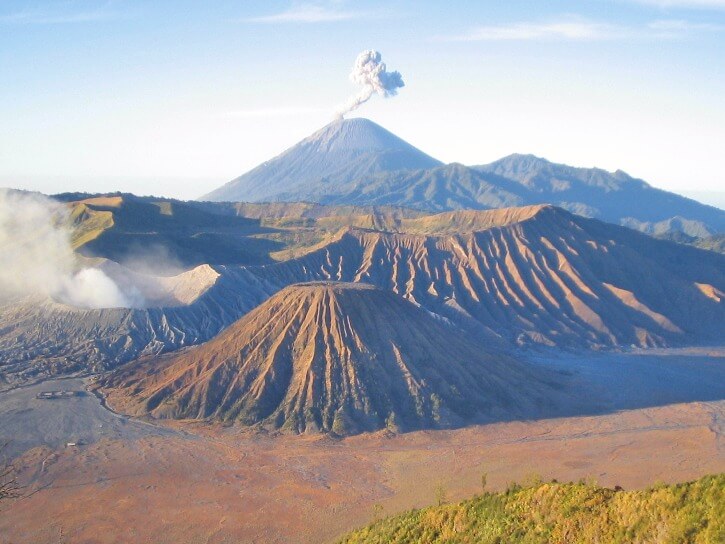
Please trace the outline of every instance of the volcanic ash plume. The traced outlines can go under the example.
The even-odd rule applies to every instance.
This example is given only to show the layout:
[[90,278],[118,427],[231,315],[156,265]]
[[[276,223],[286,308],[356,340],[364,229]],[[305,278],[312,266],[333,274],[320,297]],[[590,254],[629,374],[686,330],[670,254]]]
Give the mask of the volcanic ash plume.
[[349,99],[345,106],[338,110],[338,118],[343,118],[345,114],[356,109],[371,98],[374,92],[385,98],[397,95],[397,89],[404,87],[404,83],[401,75],[398,71],[388,72],[385,63],[381,61],[381,54],[374,50],[367,50],[358,55],[350,75],[351,81],[362,86],[361,91]]
[[94,268],[78,268],[75,255],[71,245],[71,232],[67,226],[67,211],[63,205],[41,195],[4,190],[0,189],[0,299],[18,296],[37,295],[49,296],[60,302],[83,308],[138,307],[144,302],[137,290],[125,293],[101,270]]

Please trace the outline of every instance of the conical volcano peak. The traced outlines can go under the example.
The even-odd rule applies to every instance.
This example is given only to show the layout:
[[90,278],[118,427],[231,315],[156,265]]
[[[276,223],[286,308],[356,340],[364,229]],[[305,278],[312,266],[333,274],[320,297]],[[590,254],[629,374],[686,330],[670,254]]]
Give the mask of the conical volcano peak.
[[380,173],[426,169],[441,166],[440,162],[416,148],[374,122],[363,118],[335,120],[277,156],[203,197],[204,200],[221,201],[294,201],[301,194],[307,194],[316,186],[329,190],[372,177]]
[[317,145],[320,151],[331,152],[345,150],[374,151],[388,151],[409,149],[411,145],[381,126],[365,118],[353,118],[351,119],[337,119],[324,127],[303,141],[308,144]]
[[363,284],[325,282],[297,284],[283,289],[209,342],[181,353],[133,364],[104,382],[112,406],[128,413],[165,418],[208,418],[248,425],[256,424],[298,432],[330,432],[346,434],[389,428],[400,430],[456,426],[467,422],[523,416],[536,405],[549,402],[552,390],[538,370],[509,357],[487,354],[485,346],[471,341],[462,332],[439,321],[424,310],[389,291]]

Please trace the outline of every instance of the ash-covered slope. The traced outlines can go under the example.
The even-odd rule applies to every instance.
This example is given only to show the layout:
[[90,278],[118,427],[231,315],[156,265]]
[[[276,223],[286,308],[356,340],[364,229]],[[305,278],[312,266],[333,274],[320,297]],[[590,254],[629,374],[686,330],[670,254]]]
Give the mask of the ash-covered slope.
[[[581,217],[548,205],[486,211],[459,211],[419,217],[400,217],[375,228],[346,228],[299,256],[267,265],[202,267],[185,281],[171,282],[159,307],[131,310],[79,310],[48,301],[28,300],[0,305],[0,379],[23,379],[68,371],[111,368],[141,355],[155,354],[206,341],[279,290],[294,283],[327,280],[374,284],[408,299],[464,328],[477,338],[497,339],[507,345],[548,345],[567,348],[604,348],[636,346],[673,346],[725,342],[725,255],[655,239],[625,228]],[[183,285],[199,294],[190,298]]]
[[440,165],[440,162],[422,152],[375,123],[366,119],[356,118],[334,121],[279,155],[201,198],[200,200],[221,201],[262,201],[291,200],[280,196],[286,194],[296,194],[309,185],[320,183],[334,185],[385,171],[410,170],[431,168]]
[[481,334],[492,333],[513,344],[542,344],[563,347],[663,346],[724,341],[722,325],[725,320],[725,256],[657,239],[624,228],[580,217],[549,205],[483,212],[456,212],[408,220],[402,226],[404,232],[388,233],[352,228],[341,233],[338,239],[305,256],[271,266],[248,268],[250,273],[264,277],[267,282],[280,285],[319,279],[373,283],[421,304],[425,308],[460,323],[466,323]]
[[76,372],[96,372],[103,371],[141,356],[157,354],[206,341],[277,291],[279,287],[270,285],[241,269],[214,268],[203,265],[182,275],[201,277],[184,285],[169,285],[167,300],[159,302],[160,306],[138,309],[123,308],[89,309],[75,308],[44,297],[28,297],[0,302],[0,387]]
[[487,355],[482,345],[472,343],[462,333],[392,293],[363,284],[329,283],[298,284],[284,289],[206,344],[156,360],[142,361],[123,368],[103,382],[113,407],[134,415],[148,414],[163,418],[209,418],[252,424],[260,423],[297,432],[326,431],[345,434],[389,428],[404,430],[457,425],[479,420],[521,417],[551,403],[553,387],[543,380],[543,372],[507,357]]

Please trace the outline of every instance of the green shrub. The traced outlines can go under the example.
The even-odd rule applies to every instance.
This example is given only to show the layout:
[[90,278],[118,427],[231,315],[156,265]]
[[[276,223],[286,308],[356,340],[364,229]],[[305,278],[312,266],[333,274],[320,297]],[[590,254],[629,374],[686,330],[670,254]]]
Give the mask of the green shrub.
[[524,486],[513,484],[503,493],[487,493],[456,505],[443,504],[381,520],[348,535],[340,541],[345,544],[371,543],[412,544],[484,544],[505,543],[540,544],[557,543],[564,544],[587,543],[614,544],[623,542],[685,544],[719,544],[725,542],[725,473],[706,477],[689,483],[670,485],[659,484],[647,490],[635,491],[602,488],[592,482],[564,483],[547,483],[533,482]]

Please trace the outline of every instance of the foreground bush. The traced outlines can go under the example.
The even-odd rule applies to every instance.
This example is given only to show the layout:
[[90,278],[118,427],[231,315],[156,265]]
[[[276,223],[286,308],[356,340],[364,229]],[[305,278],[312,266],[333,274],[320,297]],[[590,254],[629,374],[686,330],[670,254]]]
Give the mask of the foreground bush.
[[704,477],[694,482],[674,485],[658,485],[647,490],[635,491],[612,490],[585,483],[545,483],[522,487],[515,485],[500,493],[486,493],[465,502],[431,507],[382,520],[348,535],[341,542],[346,544],[363,543],[459,543],[464,544],[509,543],[677,543],[725,543],[725,474]]

